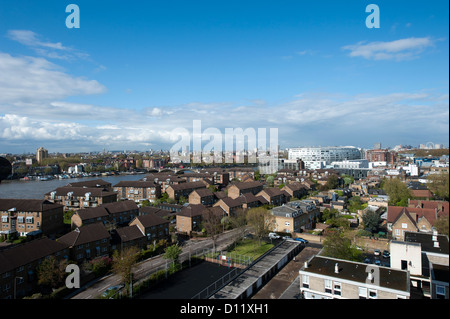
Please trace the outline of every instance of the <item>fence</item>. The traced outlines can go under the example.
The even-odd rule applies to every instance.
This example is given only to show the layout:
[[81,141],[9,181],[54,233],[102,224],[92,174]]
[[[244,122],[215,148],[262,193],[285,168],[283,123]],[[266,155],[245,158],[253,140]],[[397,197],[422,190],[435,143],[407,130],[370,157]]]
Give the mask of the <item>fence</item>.
[[[118,292],[110,298],[116,299],[129,298],[134,298],[151,288],[175,273],[192,266],[203,260],[212,261],[218,261],[220,252],[212,250],[214,248],[202,248],[180,254],[179,263],[176,263],[172,261],[166,260],[164,264],[152,269],[150,273],[147,273],[139,278],[134,278],[133,285],[131,291],[129,287]],[[236,255],[232,265],[237,268],[235,268],[228,274],[225,277],[231,278],[236,275],[234,270],[241,270],[249,265],[253,260],[249,257],[240,255]],[[230,273],[234,273],[230,277]]]

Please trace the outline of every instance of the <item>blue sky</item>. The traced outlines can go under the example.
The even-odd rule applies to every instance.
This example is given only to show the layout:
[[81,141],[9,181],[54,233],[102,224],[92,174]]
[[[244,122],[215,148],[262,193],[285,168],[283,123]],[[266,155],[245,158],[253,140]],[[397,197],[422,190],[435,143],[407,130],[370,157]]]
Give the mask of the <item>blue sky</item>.
[[[449,17],[448,1],[433,1],[428,4],[418,1],[144,1],[41,1],[5,0],[0,3],[0,153],[34,151],[39,145],[56,152],[126,149],[148,150],[171,147],[175,142],[169,133],[175,128],[192,129],[193,120],[202,120],[202,128],[278,128],[281,148],[314,145],[351,145],[370,148],[377,141],[388,147],[402,144],[449,143],[448,62]],[[80,29],[68,29],[65,24],[66,16],[65,8],[71,2],[80,7]],[[376,3],[380,9],[380,29],[366,28],[366,5]]]

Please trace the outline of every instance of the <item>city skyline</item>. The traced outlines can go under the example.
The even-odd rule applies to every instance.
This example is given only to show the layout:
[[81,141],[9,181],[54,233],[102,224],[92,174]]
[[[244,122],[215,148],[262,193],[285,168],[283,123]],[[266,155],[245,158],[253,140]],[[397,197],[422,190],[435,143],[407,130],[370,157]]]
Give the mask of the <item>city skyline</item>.
[[304,1],[285,1],[281,4],[265,1],[243,3],[234,1],[211,3],[205,1],[162,3],[152,1],[103,4],[86,0],[74,1],[80,8],[80,29],[68,29],[65,24],[67,3],[52,1],[41,3],[20,0],[0,4],[0,153],[32,153],[42,146],[52,152],[66,153],[127,149],[131,150],[170,149],[176,142],[169,135],[174,128],[183,128],[192,132],[193,121],[201,119],[204,129],[214,127],[223,133],[226,128],[277,128],[280,147],[351,145],[369,149],[378,142],[387,147],[432,143],[449,145],[448,63],[448,2],[435,2],[425,6],[419,1],[374,1],[380,8],[380,29],[369,29],[366,25],[366,3],[326,1],[311,3]]

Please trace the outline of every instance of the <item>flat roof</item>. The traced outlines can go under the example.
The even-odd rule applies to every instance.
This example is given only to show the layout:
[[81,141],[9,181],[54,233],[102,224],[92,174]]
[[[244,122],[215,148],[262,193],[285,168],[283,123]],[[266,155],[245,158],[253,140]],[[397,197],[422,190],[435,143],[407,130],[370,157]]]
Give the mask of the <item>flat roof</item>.
[[[308,268],[302,267],[301,271],[324,276],[331,277],[338,279],[352,281],[356,283],[361,283],[365,284],[368,275],[367,266],[371,269],[378,269],[379,278],[372,283],[372,285],[376,285],[380,287],[402,291],[409,292],[409,287],[410,285],[407,271],[400,270],[374,265],[369,265],[362,263],[322,256],[314,256],[308,263]],[[336,263],[338,268],[338,273],[335,272]]]
[[209,299],[237,299],[258,281],[258,279],[262,277],[280,262],[283,258],[300,245],[300,242],[290,241],[285,241],[276,247],[270,252],[241,274],[235,279],[227,285],[222,288],[212,296]]

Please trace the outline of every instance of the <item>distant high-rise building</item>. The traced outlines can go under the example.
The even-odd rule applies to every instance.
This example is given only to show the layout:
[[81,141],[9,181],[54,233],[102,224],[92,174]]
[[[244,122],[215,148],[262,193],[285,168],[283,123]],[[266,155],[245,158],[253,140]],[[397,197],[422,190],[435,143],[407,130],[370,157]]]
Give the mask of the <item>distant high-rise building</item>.
[[38,163],[41,163],[43,159],[47,158],[48,156],[48,150],[42,147],[39,147],[36,154],[36,159]]
[[381,142],[377,142],[379,143],[374,143],[374,150],[380,150],[382,145]]

